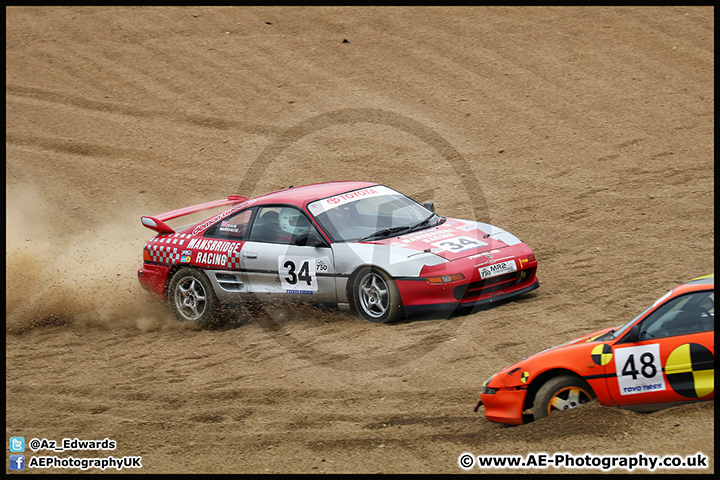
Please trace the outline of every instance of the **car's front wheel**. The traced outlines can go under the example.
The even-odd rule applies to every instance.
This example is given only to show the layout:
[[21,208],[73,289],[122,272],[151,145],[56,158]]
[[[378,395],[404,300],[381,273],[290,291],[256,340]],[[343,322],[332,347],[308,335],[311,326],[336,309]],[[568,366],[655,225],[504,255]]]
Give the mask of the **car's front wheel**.
[[387,323],[399,320],[405,315],[399,291],[396,284],[388,274],[378,269],[366,267],[359,271],[355,277],[352,289],[353,302],[355,309],[362,317],[371,322],[378,323]]
[[535,397],[533,405],[533,415],[535,420],[543,418],[560,411],[578,407],[591,401],[595,398],[591,387],[582,379],[576,376],[570,375],[561,375],[552,378],[540,387]]
[[194,268],[181,268],[173,275],[168,288],[168,302],[175,317],[182,322],[192,322],[198,326],[203,327],[217,324],[220,320],[220,306],[211,284],[204,272]]

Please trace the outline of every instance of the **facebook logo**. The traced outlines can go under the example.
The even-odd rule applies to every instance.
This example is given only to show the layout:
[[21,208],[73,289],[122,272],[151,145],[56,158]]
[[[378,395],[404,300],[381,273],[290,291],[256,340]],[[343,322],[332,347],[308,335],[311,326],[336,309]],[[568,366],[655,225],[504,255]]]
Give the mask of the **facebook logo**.
[[24,455],[10,455],[10,469],[13,470],[24,470],[25,463],[25,459]]
[[12,452],[23,452],[25,447],[25,442],[24,437],[10,437],[9,444],[9,450]]

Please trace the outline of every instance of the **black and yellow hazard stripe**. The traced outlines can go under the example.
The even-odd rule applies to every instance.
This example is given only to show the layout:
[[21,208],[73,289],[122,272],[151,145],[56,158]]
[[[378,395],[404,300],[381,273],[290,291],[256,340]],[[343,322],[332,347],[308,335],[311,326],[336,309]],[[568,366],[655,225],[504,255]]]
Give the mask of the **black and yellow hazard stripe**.
[[714,392],[714,355],[709,349],[702,345],[694,343],[688,343],[679,346],[672,351],[668,357],[664,369],[665,374],[670,385],[674,391],[683,396],[690,398],[702,398]]
[[603,366],[609,363],[612,359],[613,355],[611,346],[607,344],[599,344],[592,349],[591,354],[592,359],[595,364]]

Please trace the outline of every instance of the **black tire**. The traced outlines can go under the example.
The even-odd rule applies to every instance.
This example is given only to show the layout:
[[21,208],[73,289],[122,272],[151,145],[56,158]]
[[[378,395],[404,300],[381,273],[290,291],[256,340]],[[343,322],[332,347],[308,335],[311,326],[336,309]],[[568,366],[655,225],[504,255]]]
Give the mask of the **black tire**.
[[375,323],[389,323],[402,319],[405,315],[399,291],[396,284],[388,274],[381,270],[375,268],[365,267],[358,271],[352,284],[352,298],[355,311],[367,321]]
[[220,304],[214,292],[212,285],[204,272],[198,269],[185,267],[176,271],[169,284],[167,297],[170,308],[177,319],[182,322],[191,322],[200,327],[218,326],[222,321]]
[[560,375],[550,379],[540,387],[534,399],[533,408],[533,412],[534,420],[538,420],[560,411],[578,407],[592,401],[595,397],[594,393],[586,381],[577,376],[569,375]]

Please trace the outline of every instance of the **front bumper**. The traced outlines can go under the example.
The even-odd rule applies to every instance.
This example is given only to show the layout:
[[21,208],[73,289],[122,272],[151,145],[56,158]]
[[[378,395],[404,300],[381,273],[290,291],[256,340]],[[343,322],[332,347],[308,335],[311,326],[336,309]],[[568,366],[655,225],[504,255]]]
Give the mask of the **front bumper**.
[[476,409],[481,405],[485,405],[485,416],[488,420],[499,423],[513,425],[519,425],[523,423],[523,407],[527,391],[525,388],[503,388],[498,390],[493,394],[481,394],[481,399],[476,408]]
[[[422,285],[417,281],[409,282],[397,281],[403,302],[404,309],[407,314],[415,314],[437,310],[454,310],[459,307],[465,307],[469,308],[483,305],[487,305],[529,292],[539,288],[539,281],[536,279],[533,283],[508,291],[503,291],[493,292],[477,299],[471,299],[463,301],[457,300],[452,292],[454,289],[449,287],[450,292],[440,290],[444,287],[441,285]],[[414,299],[413,303],[406,304],[406,294],[403,294],[404,290]],[[423,292],[428,292],[428,295],[420,298],[415,298],[418,294]]]

